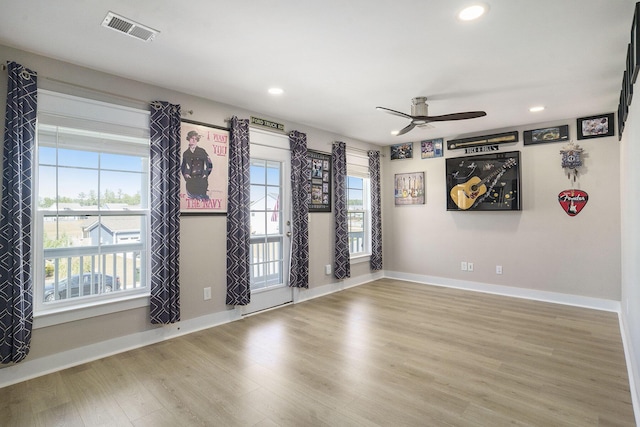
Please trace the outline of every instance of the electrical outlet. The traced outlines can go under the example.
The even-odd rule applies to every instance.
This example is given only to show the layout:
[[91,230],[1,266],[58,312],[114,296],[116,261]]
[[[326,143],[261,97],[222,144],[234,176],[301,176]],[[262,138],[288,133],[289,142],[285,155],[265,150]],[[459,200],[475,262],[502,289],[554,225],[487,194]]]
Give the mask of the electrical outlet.
[[468,262],[467,265],[467,269],[469,272],[473,272],[474,270],[474,263],[472,262]]
[[501,265],[496,265],[496,274],[500,275],[503,274],[502,267]]
[[467,262],[462,261],[461,264],[461,271],[467,271],[468,267]]
[[329,265],[325,265],[325,273],[326,275],[330,275],[332,272],[332,267],[329,263]]
[[204,288],[204,300],[210,300],[211,298],[211,287],[208,287]]

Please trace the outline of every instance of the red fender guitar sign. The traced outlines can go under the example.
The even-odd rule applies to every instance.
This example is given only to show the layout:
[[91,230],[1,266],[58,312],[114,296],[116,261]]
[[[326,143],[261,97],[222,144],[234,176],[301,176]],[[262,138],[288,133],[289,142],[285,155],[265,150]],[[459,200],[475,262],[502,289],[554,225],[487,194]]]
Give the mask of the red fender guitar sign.
[[565,190],[559,193],[558,200],[561,206],[566,213],[570,216],[576,216],[583,209],[586,204],[588,200],[588,194],[582,190],[572,189],[568,189],[570,190]]

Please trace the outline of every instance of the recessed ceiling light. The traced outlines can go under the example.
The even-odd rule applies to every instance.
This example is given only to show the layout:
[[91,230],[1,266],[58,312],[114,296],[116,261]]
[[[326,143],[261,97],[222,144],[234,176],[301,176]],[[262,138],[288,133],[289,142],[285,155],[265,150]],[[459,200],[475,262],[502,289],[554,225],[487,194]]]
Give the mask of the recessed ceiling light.
[[399,131],[400,130],[393,130],[395,131],[391,131],[391,135],[395,136],[398,135]]
[[546,108],[543,106],[536,106],[529,108],[529,111],[532,112],[540,112],[544,110]]
[[280,95],[284,92],[282,88],[274,87],[268,89],[268,93],[272,95]]
[[458,19],[465,21],[469,21],[474,20],[482,16],[487,11],[488,7],[483,4],[477,4],[470,6],[463,9],[458,13]]

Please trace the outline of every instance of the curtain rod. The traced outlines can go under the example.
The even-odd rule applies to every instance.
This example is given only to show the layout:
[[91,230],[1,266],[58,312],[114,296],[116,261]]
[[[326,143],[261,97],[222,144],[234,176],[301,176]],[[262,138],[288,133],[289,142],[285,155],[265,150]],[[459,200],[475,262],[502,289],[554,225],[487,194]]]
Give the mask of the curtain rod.
[[[86,86],[76,84],[68,82],[45,76],[38,75],[38,77],[52,82],[85,90],[92,92],[109,96],[124,100],[143,104],[148,105],[152,103],[152,102],[135,98],[122,95],[119,95],[102,90]],[[193,115],[193,110],[185,110],[181,112],[184,114]],[[0,68],[4,71],[8,69],[7,65],[3,63],[4,64],[0,64]]]
[[[349,146],[345,144],[347,150],[350,151],[354,151],[363,153],[368,154],[369,151],[380,151],[381,158],[382,157],[386,157],[386,156],[381,150],[367,149],[358,148]],[[333,142],[329,144],[333,145]]]

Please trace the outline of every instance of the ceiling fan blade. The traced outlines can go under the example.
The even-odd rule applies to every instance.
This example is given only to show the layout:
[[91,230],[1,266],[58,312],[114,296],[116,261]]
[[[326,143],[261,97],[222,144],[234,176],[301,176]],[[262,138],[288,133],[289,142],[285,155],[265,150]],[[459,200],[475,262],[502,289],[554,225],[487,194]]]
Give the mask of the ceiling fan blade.
[[448,114],[436,116],[432,116],[424,117],[428,122],[437,121],[446,121],[461,120],[477,118],[481,117],[486,116],[486,112],[482,111],[473,111],[471,112],[465,112]]
[[407,126],[399,131],[397,135],[395,136],[399,136],[405,134],[413,129],[416,125],[412,122]]
[[412,116],[409,115],[398,111],[383,107],[376,107],[377,110],[385,111],[386,112],[402,117],[410,119],[412,119]]

